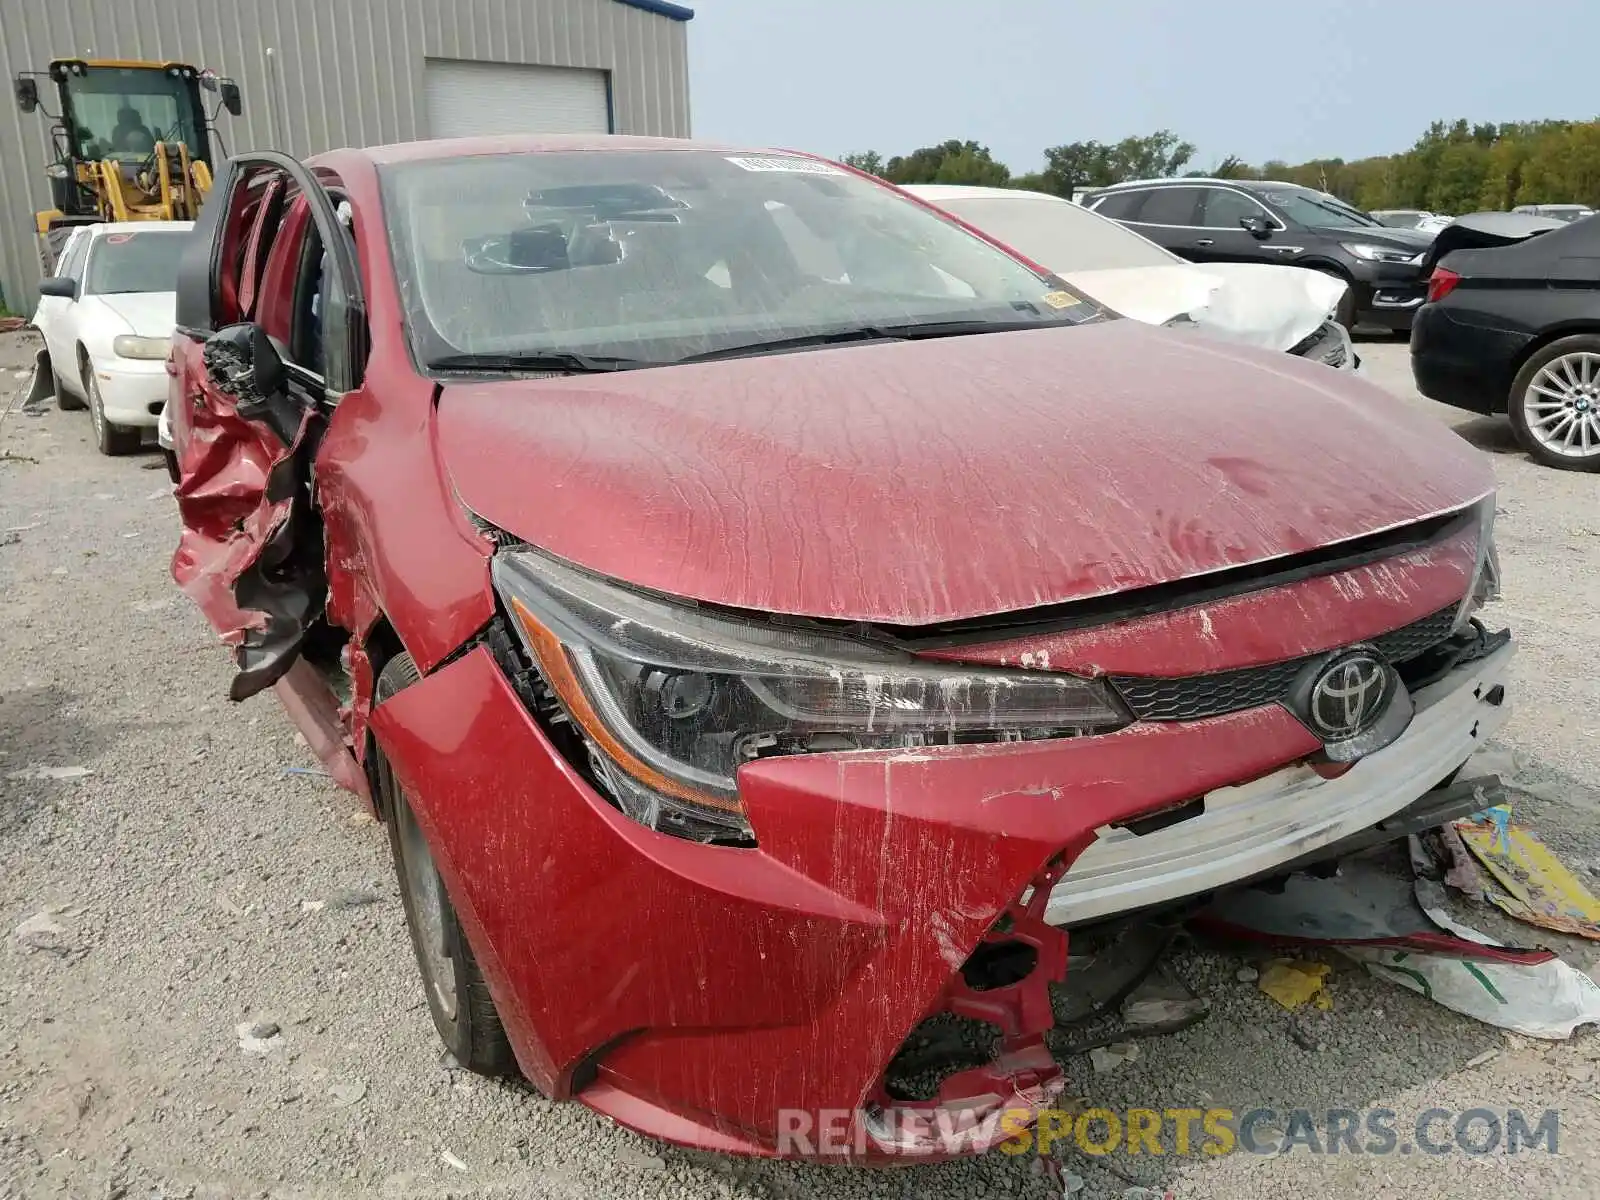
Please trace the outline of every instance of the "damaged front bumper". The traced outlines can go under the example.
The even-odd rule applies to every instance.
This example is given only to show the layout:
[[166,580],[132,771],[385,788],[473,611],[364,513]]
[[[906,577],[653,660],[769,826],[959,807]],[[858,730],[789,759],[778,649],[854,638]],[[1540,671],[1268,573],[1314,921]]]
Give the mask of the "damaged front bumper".
[[[660,834],[621,815],[555,749],[487,648],[477,647],[378,707],[372,723],[423,827],[526,1075],[549,1095],[578,1101],[648,1135],[723,1153],[873,1161],[931,1160],[983,1150],[1026,1128],[1067,1083],[1042,1040],[1054,1021],[1048,986],[1065,974],[1067,934],[1056,925],[1200,890],[1295,856],[1401,809],[1459,765],[1503,717],[1486,695],[1504,676],[1507,648],[1420,691],[1415,727],[1399,742],[1336,779],[1304,781],[1295,767],[1319,748],[1304,726],[1278,704],[1198,721],[1136,724],[1102,737],[765,758],[742,767],[738,788],[757,845],[714,847]],[[917,1028],[931,1017],[983,1023],[993,1035],[994,1054],[918,1092],[895,1085],[891,1070]],[[1135,838],[1136,854],[1103,832],[1204,795],[1209,812],[1191,822],[1223,867],[1185,860],[1165,839]],[[1176,881],[1137,880],[1162,862],[1178,866]]]
[[1336,778],[1326,778],[1309,765],[1295,764],[1245,784],[1217,788],[1197,800],[1185,818],[1143,835],[1127,827],[1104,825],[1052,894],[1046,915],[1053,925],[1072,925],[1168,902],[1247,879],[1331,845],[1400,811],[1442,782],[1503,725],[1510,713],[1504,697],[1515,646],[1509,643],[1484,658],[1461,667],[1414,695],[1416,714],[1405,735]]

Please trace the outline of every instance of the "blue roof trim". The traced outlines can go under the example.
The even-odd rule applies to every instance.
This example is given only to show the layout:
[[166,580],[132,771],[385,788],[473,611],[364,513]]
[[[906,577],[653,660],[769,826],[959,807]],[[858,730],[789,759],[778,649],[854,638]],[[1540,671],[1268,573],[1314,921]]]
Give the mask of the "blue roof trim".
[[674,20],[686,22],[693,19],[695,14],[693,9],[665,0],[617,0],[619,3]]

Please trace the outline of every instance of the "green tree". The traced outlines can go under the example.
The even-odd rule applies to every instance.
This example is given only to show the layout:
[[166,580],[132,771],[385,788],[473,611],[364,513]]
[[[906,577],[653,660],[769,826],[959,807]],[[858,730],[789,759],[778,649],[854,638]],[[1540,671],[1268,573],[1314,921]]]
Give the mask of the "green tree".
[[867,151],[844,155],[841,161],[848,165],[868,174],[881,177],[885,175],[886,167],[882,156],[876,151]]
[[895,184],[935,183],[1004,187],[1010,179],[1009,168],[994,159],[989,148],[973,141],[949,140],[937,146],[920,148],[909,155],[890,157],[881,174]]

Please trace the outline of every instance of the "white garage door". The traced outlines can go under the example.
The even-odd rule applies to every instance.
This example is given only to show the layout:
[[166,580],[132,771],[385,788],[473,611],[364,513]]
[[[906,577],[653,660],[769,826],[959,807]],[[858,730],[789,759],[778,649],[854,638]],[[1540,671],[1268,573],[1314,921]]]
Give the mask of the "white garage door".
[[425,63],[425,86],[429,131],[434,138],[527,133],[606,133],[611,131],[607,73],[600,70],[429,59]]

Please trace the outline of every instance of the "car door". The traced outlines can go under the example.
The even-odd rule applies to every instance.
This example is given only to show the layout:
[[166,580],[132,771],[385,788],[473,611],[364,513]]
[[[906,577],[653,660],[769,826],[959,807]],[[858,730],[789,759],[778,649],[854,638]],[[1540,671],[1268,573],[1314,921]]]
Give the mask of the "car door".
[[77,295],[73,298],[41,295],[34,320],[44,340],[56,373],[74,392],[82,392],[82,385],[76,363],[77,327],[85,265],[91,236],[87,228],[75,231],[69,238],[57,263],[54,278],[71,278],[77,285]]
[[[364,361],[365,307],[352,249],[327,190],[306,167],[280,154],[242,154],[228,164],[226,199],[210,199],[201,217],[219,209],[202,249],[180,265],[176,365],[183,401],[171,424],[180,477],[176,492],[183,524],[172,574],[233,648],[239,669],[229,693],[237,701],[270,686],[291,668],[326,599],[321,523],[315,504],[311,465],[327,416],[341,395],[355,386]],[[314,316],[318,336],[313,344],[306,335]]]
[[1231,187],[1203,187],[1198,223],[1203,227],[1196,233],[1194,262],[1276,262],[1290,259],[1300,249],[1284,242],[1279,236],[1283,231],[1283,224],[1258,201],[1243,191]]

